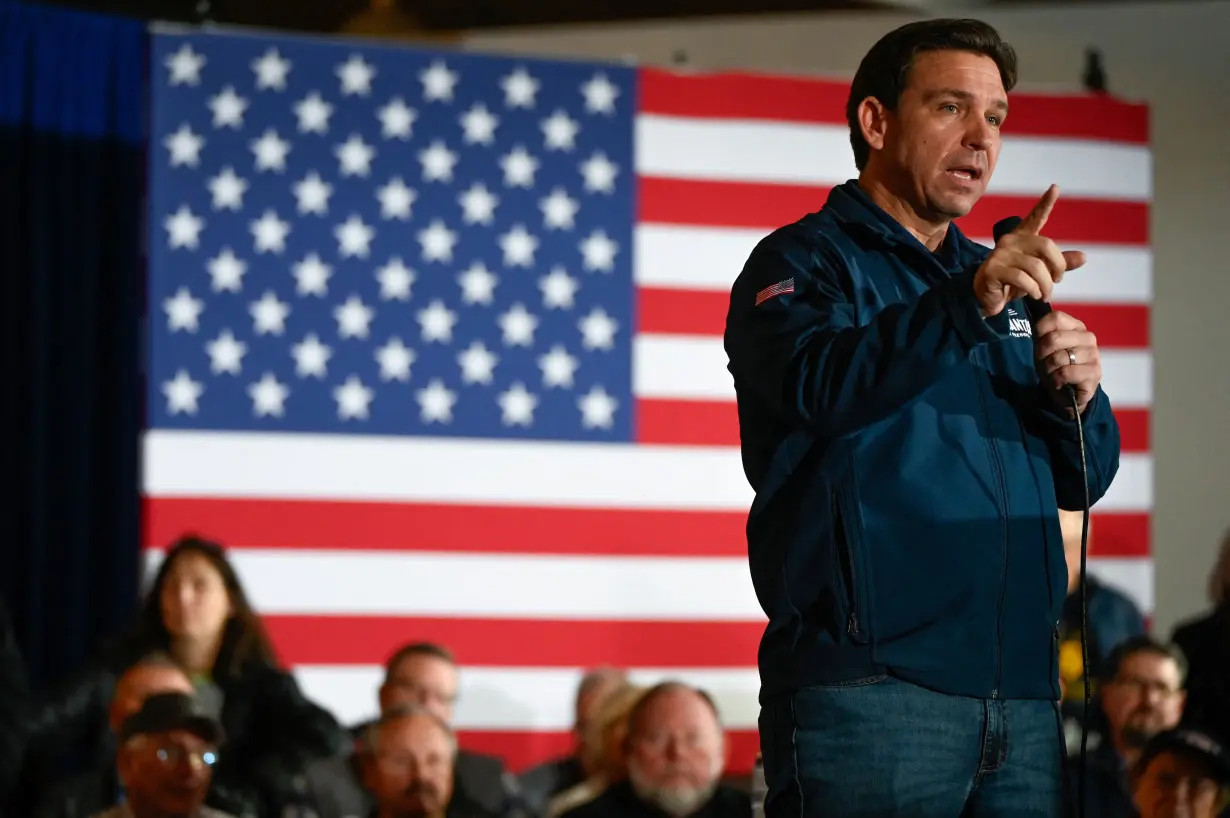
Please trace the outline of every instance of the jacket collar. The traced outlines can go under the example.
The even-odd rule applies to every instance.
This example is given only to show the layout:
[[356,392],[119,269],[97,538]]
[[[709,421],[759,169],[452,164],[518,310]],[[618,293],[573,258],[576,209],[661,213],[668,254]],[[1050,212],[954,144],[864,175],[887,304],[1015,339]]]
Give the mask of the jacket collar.
[[948,271],[957,271],[981,259],[986,251],[965,237],[955,223],[950,223],[944,242],[936,252],[931,252],[894,218],[872,201],[859,185],[857,179],[851,179],[832,188],[825,207],[847,231],[862,238],[879,242],[888,247],[906,248],[926,254]]

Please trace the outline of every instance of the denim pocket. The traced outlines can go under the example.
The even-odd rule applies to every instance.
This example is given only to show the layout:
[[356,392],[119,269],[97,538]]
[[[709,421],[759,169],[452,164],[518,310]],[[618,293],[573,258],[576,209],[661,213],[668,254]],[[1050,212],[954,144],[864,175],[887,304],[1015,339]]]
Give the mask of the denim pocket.
[[890,678],[888,674],[878,674],[870,676],[824,683],[815,684],[802,688],[802,690],[831,690],[860,687],[865,687],[882,683]]

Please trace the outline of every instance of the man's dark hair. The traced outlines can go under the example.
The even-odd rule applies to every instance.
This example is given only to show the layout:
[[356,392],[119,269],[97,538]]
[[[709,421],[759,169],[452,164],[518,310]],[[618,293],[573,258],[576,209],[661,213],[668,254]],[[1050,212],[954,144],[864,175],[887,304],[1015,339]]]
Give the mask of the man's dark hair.
[[852,82],[846,110],[856,168],[861,172],[868,161],[870,148],[862,134],[858,118],[858,108],[865,98],[874,97],[889,110],[896,111],[902,93],[908,85],[910,71],[917,56],[927,51],[952,50],[974,52],[991,58],[998,67],[1005,90],[1010,92],[1017,82],[1017,57],[1013,48],[1003,40],[995,28],[984,22],[972,19],[932,19],[907,24],[888,33],[871,48],[861,62]]
[[1121,672],[1123,663],[1129,658],[1142,653],[1151,654],[1172,660],[1178,668],[1181,686],[1185,684],[1187,669],[1186,659],[1181,650],[1176,646],[1164,643],[1149,635],[1137,635],[1129,638],[1115,646],[1100,669],[1100,676],[1103,684],[1113,682]]
[[397,650],[389,659],[386,664],[386,683],[402,662],[413,656],[426,656],[442,660],[451,665],[457,665],[454,655],[445,647],[436,643],[426,642],[418,642],[405,645]]

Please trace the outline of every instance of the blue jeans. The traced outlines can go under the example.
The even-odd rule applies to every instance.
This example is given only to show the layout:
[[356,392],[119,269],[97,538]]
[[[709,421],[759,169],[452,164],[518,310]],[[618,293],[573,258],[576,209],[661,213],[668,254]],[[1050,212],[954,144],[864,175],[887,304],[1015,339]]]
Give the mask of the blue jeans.
[[1065,813],[1063,755],[1057,704],[1049,701],[972,699],[940,694],[891,677],[879,676],[842,685],[810,687],[762,707],[759,726],[768,794],[764,812],[767,818],[1058,818]]

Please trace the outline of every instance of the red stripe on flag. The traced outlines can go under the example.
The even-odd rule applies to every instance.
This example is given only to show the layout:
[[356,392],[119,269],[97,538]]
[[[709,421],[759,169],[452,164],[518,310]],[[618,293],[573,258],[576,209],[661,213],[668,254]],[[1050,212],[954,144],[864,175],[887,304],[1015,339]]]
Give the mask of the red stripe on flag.
[[623,667],[753,668],[765,623],[741,621],[667,621],[491,619],[365,616],[267,615],[262,618],[282,661],[291,665],[383,665],[399,647],[409,642],[427,640],[449,646],[462,666],[537,668],[575,668],[610,664]]
[[[636,431],[638,442],[650,444],[718,446],[739,446],[739,432],[735,401],[702,401],[638,398]],[[1150,412],[1146,409],[1114,409],[1120,426],[1121,445],[1123,452],[1140,453],[1150,451]]]
[[638,398],[636,402],[636,416],[635,431],[638,442],[647,444],[721,446],[738,446],[740,441],[737,410],[734,401],[671,400]]
[[[640,287],[637,293],[638,332],[654,334],[700,335],[721,337],[724,333],[726,317],[729,306],[729,293],[725,291]],[[1096,334],[1102,348],[1148,349],[1150,345],[1150,307],[1142,304],[1105,304],[1085,303],[1068,305],[1056,303],[1054,308],[1068,312],[1080,319]]]
[[496,553],[650,556],[745,556],[744,513],[712,511],[499,507],[401,503],[204,498],[145,498],[145,547],[162,548],[187,532],[196,532],[233,548],[326,549],[389,551],[409,550]]
[[[1121,348],[1136,349],[1149,349],[1151,345],[1150,321],[1151,313],[1149,305],[1141,304],[1071,303],[1054,302],[1054,309],[1069,313],[1084,322],[1089,330],[1094,333],[1101,349]],[[1070,275],[1080,275],[1078,270]]]
[[[542,762],[571,754],[575,745],[575,736],[569,731],[492,731],[458,730],[459,745],[467,751],[492,755],[502,758],[511,772],[520,773]],[[746,775],[751,772],[755,755],[759,750],[759,737],[756,728],[726,730],[729,752],[726,774],[734,776]]]
[[[642,176],[638,178],[639,222],[646,223],[763,229],[767,232],[820,209],[826,201],[830,188],[818,186],[708,181]],[[1044,232],[1057,241],[1076,241],[1095,244],[1147,245],[1149,240],[1149,203],[1060,197]],[[971,214],[956,222],[965,235],[979,239],[990,239],[994,223],[1007,216],[1027,213],[1036,203],[1036,198],[1013,196],[985,195]]]
[[[845,113],[850,83],[822,79],[736,73],[696,75],[677,73],[661,69],[642,69],[640,73],[640,112],[649,114],[716,119],[780,121],[847,126]],[[1009,95],[1011,111],[1004,125],[1005,136],[1056,137],[1103,140],[1143,145],[1149,144],[1149,116],[1148,105],[1129,103],[1100,95],[1041,95],[1014,93]]]
[[1151,519],[1148,513],[1102,513],[1092,512],[1090,521],[1089,554],[1093,557],[1111,557],[1115,558],[1134,557],[1146,558],[1151,556]]
[[1115,408],[1113,412],[1120,428],[1121,450],[1125,452],[1149,452],[1151,448],[1151,411],[1146,409],[1123,409]]

